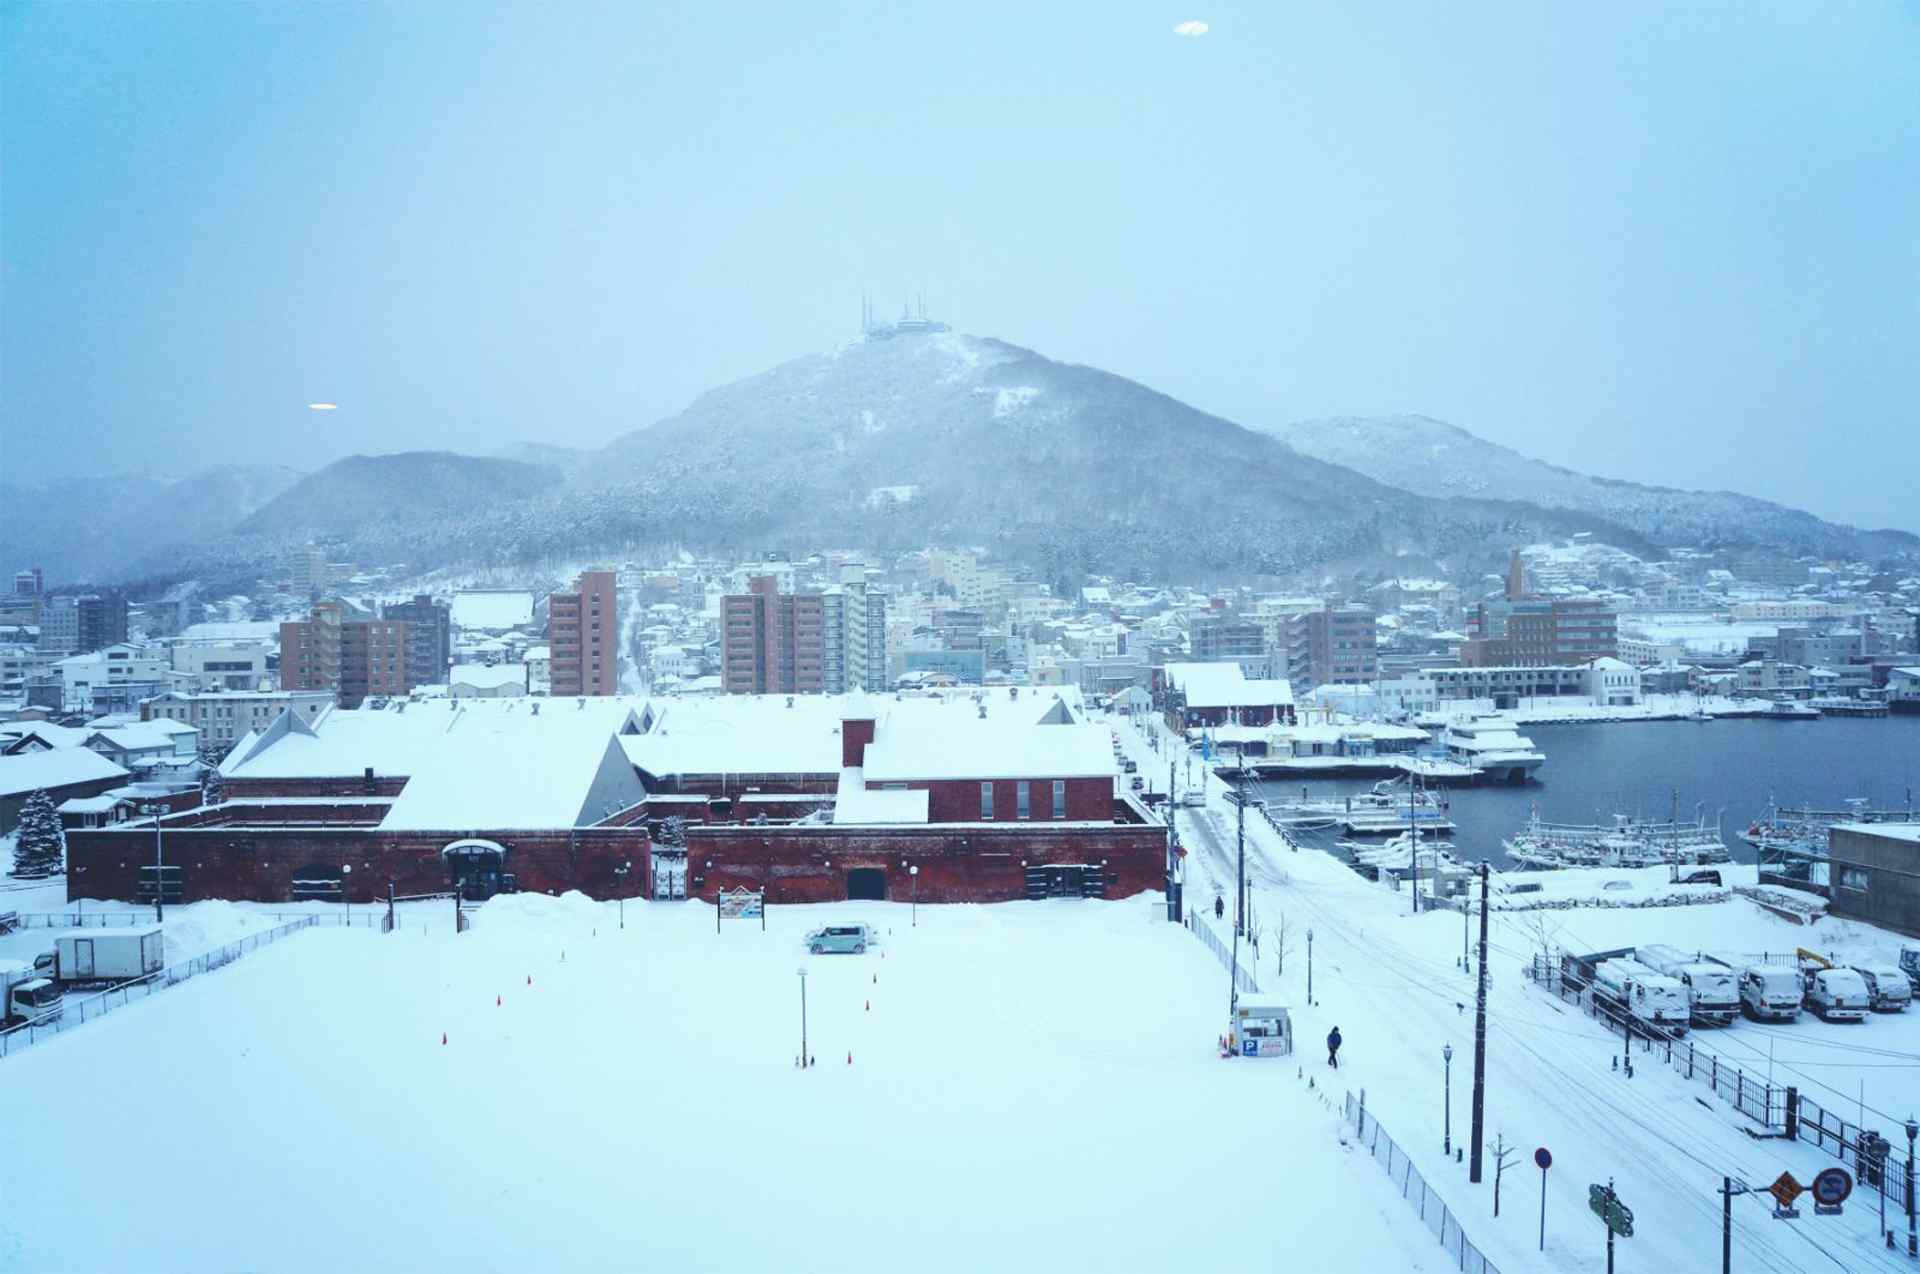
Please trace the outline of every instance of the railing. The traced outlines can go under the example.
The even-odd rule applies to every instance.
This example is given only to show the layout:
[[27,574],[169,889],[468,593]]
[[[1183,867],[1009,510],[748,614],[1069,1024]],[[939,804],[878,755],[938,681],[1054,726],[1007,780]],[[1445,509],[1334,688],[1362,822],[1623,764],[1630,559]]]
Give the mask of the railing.
[[1796,1092],[1794,1104],[1797,1114],[1792,1123],[1799,1140],[1810,1143],[1852,1166],[1858,1187],[1876,1189],[1884,1199],[1885,1211],[1904,1216],[1908,1205],[1907,1194],[1911,1179],[1907,1156],[1893,1153],[1892,1144],[1882,1134],[1858,1124],[1851,1124]]
[[310,916],[258,933],[157,972],[65,1003],[61,1018],[53,1022],[25,1024],[0,1032],[0,1058],[76,1027],[205,972],[225,966],[257,948],[315,924],[318,917]]
[[1235,987],[1240,991],[1258,994],[1260,989],[1254,975],[1244,965],[1235,963],[1230,947],[1215,934],[1207,923],[1188,910],[1186,917],[1186,927],[1198,937],[1216,956],[1222,967],[1233,969]]
[[1411,1161],[1375,1119],[1369,1119],[1362,1104],[1349,1092],[1346,1096],[1344,1115],[1348,1122],[1354,1125],[1356,1138],[1382,1167],[1403,1197],[1427,1225],[1456,1268],[1469,1274],[1499,1274],[1499,1270],[1466,1236],[1456,1217],[1436,1193],[1432,1192]]
[[16,922],[20,929],[44,928],[49,929],[127,927],[145,923],[156,923],[150,910],[131,912],[99,912],[19,913]]

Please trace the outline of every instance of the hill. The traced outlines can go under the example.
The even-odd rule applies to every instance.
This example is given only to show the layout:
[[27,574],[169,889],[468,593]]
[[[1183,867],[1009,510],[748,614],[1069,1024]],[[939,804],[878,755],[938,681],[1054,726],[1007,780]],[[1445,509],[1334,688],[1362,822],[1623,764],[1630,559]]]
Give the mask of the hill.
[[1303,453],[1355,470],[1386,484],[1423,495],[1474,499],[1499,497],[1588,514],[1624,526],[1659,544],[1711,547],[1768,547],[1794,554],[1873,559],[1920,549],[1920,537],[1896,530],[1870,531],[1826,521],[1800,510],[1732,492],[1683,490],[1594,477],[1539,461],[1449,424],[1420,415],[1379,418],[1344,417],[1301,421],[1271,428],[1268,432]]

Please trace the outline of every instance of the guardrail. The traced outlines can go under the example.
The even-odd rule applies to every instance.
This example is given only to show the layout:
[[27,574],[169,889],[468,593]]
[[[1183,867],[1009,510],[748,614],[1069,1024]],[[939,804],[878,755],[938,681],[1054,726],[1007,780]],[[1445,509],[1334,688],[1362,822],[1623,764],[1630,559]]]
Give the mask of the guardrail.
[[294,932],[315,926],[318,917],[308,917],[258,933],[139,979],[130,980],[100,992],[66,1002],[61,1018],[54,1022],[25,1024],[0,1032],[0,1059],[9,1056],[43,1039],[50,1038],[203,973],[229,964],[263,945],[270,944]]
[[151,911],[117,912],[93,912],[75,911],[50,913],[18,913],[15,923],[19,929],[93,928],[128,927],[144,923],[155,923]]
[[1440,1198],[1432,1192],[1411,1161],[1375,1119],[1368,1120],[1363,1101],[1358,1102],[1350,1091],[1346,1095],[1344,1116],[1355,1128],[1356,1138],[1382,1167],[1410,1207],[1416,1211],[1457,1268],[1467,1274],[1500,1274],[1499,1270],[1466,1236],[1456,1217]]

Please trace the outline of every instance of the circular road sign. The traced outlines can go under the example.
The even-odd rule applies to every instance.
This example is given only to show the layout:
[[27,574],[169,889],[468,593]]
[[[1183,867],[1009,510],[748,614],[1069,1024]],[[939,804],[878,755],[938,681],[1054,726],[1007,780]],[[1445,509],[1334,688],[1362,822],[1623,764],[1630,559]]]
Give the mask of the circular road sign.
[[1540,1169],[1545,1170],[1551,1166],[1552,1158],[1550,1153],[1545,1147],[1537,1148],[1534,1154],[1534,1161]]
[[1812,1191],[1818,1203],[1828,1206],[1837,1206],[1850,1196],[1854,1184],[1851,1176],[1844,1168],[1830,1167],[1817,1174],[1812,1183]]

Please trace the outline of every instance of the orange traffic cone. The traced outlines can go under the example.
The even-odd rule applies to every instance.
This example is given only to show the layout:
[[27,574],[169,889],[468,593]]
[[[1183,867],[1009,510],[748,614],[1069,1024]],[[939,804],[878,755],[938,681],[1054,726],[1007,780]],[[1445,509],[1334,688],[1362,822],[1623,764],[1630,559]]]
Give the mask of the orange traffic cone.
[[852,1058],[850,1050],[847,1055],[847,1065],[852,1065]]
[[871,1006],[870,1000],[865,1002],[866,1011],[870,1012]]
[[502,1005],[502,997],[497,994],[496,997],[496,1005],[497,1007]]
[[532,984],[532,979],[530,975],[528,975],[526,985],[531,986]]
[[448,1042],[446,1033],[443,1031],[441,1043],[444,1047]]

